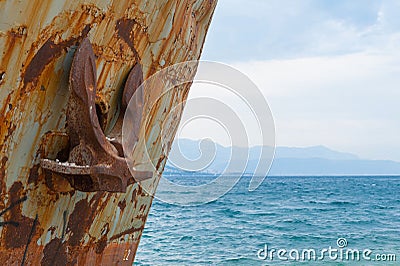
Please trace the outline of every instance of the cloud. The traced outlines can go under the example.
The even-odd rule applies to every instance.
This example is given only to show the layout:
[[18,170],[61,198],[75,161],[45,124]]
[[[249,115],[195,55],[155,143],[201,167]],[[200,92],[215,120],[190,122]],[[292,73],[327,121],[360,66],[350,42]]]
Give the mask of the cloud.
[[374,159],[391,159],[400,161],[400,142],[398,136],[400,132],[400,106],[398,102],[400,98],[400,92],[398,88],[400,81],[400,53],[357,53],[352,54],[323,57],[315,57],[296,59],[242,62],[234,64],[237,68],[247,74],[259,87],[267,99],[274,114],[276,126],[277,144],[291,146],[306,146],[323,144],[336,149],[357,153],[363,157]]
[[398,15],[400,11],[398,0],[384,1],[352,1],[342,0],[330,1],[308,0],[299,1],[263,0],[220,0],[206,41],[203,57],[204,59],[228,62],[239,61],[275,59],[333,55],[360,52],[388,47],[399,49],[400,18]]

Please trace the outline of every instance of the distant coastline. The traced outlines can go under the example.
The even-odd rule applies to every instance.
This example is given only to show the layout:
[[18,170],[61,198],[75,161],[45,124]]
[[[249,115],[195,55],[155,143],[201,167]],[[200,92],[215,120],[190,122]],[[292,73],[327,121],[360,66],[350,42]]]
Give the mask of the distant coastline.
[[[323,146],[314,146],[312,147],[299,148],[291,147],[277,147],[275,153],[275,157],[271,166],[268,176],[396,176],[400,175],[400,162],[385,160],[372,160],[360,159],[357,155],[336,151]],[[198,171],[191,171],[197,174],[219,174],[224,172],[228,174],[235,174],[244,172],[240,169],[237,171],[231,167],[231,171],[225,172],[228,163],[240,165],[240,162],[230,161],[232,151],[238,154],[235,158],[241,162],[246,161],[247,165],[244,174],[254,174],[257,164],[268,161],[266,157],[259,159],[262,150],[266,150],[271,151],[272,147],[266,147],[258,146],[247,149],[238,147],[225,147],[218,144],[204,145],[200,141],[185,139],[179,139],[179,146],[173,147],[165,169],[165,174],[168,175],[180,172],[190,173],[190,171],[183,171],[186,165],[184,159],[193,161],[198,160],[201,156],[211,158],[207,166]],[[179,148],[181,152],[179,155]]]

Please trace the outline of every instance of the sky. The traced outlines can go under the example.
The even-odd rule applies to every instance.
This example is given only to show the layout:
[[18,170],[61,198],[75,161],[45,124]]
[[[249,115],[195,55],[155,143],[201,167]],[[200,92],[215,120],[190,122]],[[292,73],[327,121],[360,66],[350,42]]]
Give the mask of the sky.
[[[203,49],[202,59],[221,62],[231,65],[249,76],[256,84],[268,102],[274,118],[276,145],[283,146],[301,147],[323,145],[336,150],[353,153],[365,159],[386,159],[400,161],[400,1],[337,0],[333,1],[311,0],[219,0]],[[226,137],[221,130],[211,130],[207,123],[193,123],[178,131],[178,137],[197,139],[206,137],[211,134],[211,138],[223,144],[222,136]],[[194,85],[189,95],[189,100],[202,95],[217,96],[217,90],[207,89]]]

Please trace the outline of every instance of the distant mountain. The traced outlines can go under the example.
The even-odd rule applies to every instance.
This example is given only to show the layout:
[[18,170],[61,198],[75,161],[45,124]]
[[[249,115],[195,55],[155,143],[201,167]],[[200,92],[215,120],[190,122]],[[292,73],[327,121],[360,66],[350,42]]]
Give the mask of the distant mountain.
[[277,147],[276,152],[275,158],[301,158],[305,159],[312,158],[321,158],[333,160],[355,160],[360,159],[356,155],[348,153],[340,152],[332,150],[324,146],[314,146],[310,147],[301,148],[293,147]]
[[[363,160],[353,154],[335,151],[323,146],[304,147],[303,148],[293,147],[277,147],[275,151],[275,158],[268,175],[400,175],[400,163],[398,162],[383,160]],[[263,152],[260,162],[261,166],[266,167],[272,156],[273,148],[266,146],[257,146],[249,148],[237,147],[225,147],[210,141],[198,141],[186,139],[180,139],[175,141],[170,153],[169,159],[164,172],[167,174],[174,174],[186,170],[193,172],[216,173],[234,173],[241,172],[244,167],[246,173],[254,173],[259,162],[258,159]],[[243,165],[247,162],[246,166]]]

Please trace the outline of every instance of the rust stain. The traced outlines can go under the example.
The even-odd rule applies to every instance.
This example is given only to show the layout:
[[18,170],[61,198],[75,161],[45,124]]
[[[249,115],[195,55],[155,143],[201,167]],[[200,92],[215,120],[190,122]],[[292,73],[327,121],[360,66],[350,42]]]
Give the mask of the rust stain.
[[90,219],[91,209],[86,199],[83,199],[76,203],[73,213],[70,215],[66,232],[70,234],[68,241],[70,245],[74,246],[78,246],[85,232],[90,225]]
[[[6,172],[6,166],[8,159],[8,157],[4,156],[0,161],[0,196],[5,194],[6,188],[5,180]],[[2,200],[0,200],[0,208],[2,211],[5,207],[4,201]]]
[[5,166],[8,160],[8,157],[5,156],[1,159],[0,164],[0,171],[1,169],[0,176],[1,177],[0,180],[4,181],[3,180],[5,179],[3,179],[5,175]]
[[132,192],[131,203],[134,203],[134,199],[135,200],[137,195],[137,191],[140,187],[136,188],[134,188]]
[[118,207],[120,208],[121,212],[123,212],[126,206],[126,200],[125,199],[122,201],[118,202]]
[[137,232],[142,232],[144,228],[144,224],[143,226],[137,228],[133,227],[122,232],[112,236],[111,238],[110,236],[110,241],[112,241],[118,239],[123,236],[126,235],[131,234]]
[[71,46],[75,44],[81,40],[81,39],[85,38],[90,30],[90,25],[86,25],[82,31],[79,37],[72,38],[69,40],[62,41],[57,44],[52,40],[48,39],[37,52],[30,62],[26,68],[25,73],[23,78],[25,86],[29,83],[33,83],[37,82],[38,78],[45,67],[48,64],[53,60],[61,55],[61,54],[66,48]]
[[26,37],[26,34],[27,30],[26,26],[21,25],[10,29],[7,33],[8,39],[7,37],[7,41],[5,44],[6,50],[5,48],[0,59],[1,59],[1,65],[7,65],[10,61],[11,58],[13,54],[13,49],[15,49],[15,47],[18,47],[17,43],[23,41],[21,37]]
[[95,250],[96,253],[99,254],[103,253],[103,252],[107,245],[107,236],[105,235],[97,242]]
[[85,198],[77,202],[74,209],[69,218],[68,224],[65,232],[69,235],[68,240],[68,244],[71,246],[79,246],[82,238],[87,231],[90,227],[94,217],[97,213],[98,209],[102,209],[106,206],[101,201],[103,197],[105,192],[97,192],[94,196],[89,203]]
[[158,161],[156,165],[156,170],[160,172],[162,172],[163,169],[161,169],[162,163],[166,158],[166,157],[163,153],[158,160]]
[[[0,113],[0,118],[2,122],[4,123],[0,124],[0,152],[3,148],[4,144],[11,140],[8,138],[10,138],[14,132],[16,128],[16,125],[11,122],[8,122],[12,114],[12,111],[7,111],[7,107],[8,108],[11,101],[11,94],[9,94],[5,100],[5,104],[2,107]],[[1,139],[2,136],[3,139]]]
[[30,170],[28,178],[28,183],[32,183],[37,184],[38,182],[39,176],[38,172],[39,168],[39,165],[37,164],[38,165],[34,165]]
[[[62,240],[58,238],[53,238],[44,248],[43,253],[44,255],[41,261],[41,266],[67,265],[68,262],[67,247],[66,243],[62,241]],[[72,265],[77,262],[76,261],[72,261],[70,265]]]
[[21,204],[27,199],[25,194],[23,196],[23,187],[21,182],[15,182],[12,186],[9,191],[9,199],[10,205],[7,210],[5,214],[5,220],[8,224],[4,227],[5,232],[4,237],[4,246],[9,249],[16,248],[20,248],[26,245],[28,241],[30,233],[34,220],[28,217],[23,216],[21,212]]
[[122,18],[118,20],[117,19],[116,27],[116,31],[119,37],[125,41],[132,50],[133,51],[137,51],[134,47],[134,43],[133,28],[137,22],[133,19]]
[[10,33],[13,37],[18,38],[20,38],[27,35],[27,26],[25,25],[21,25],[15,28],[11,29]]

